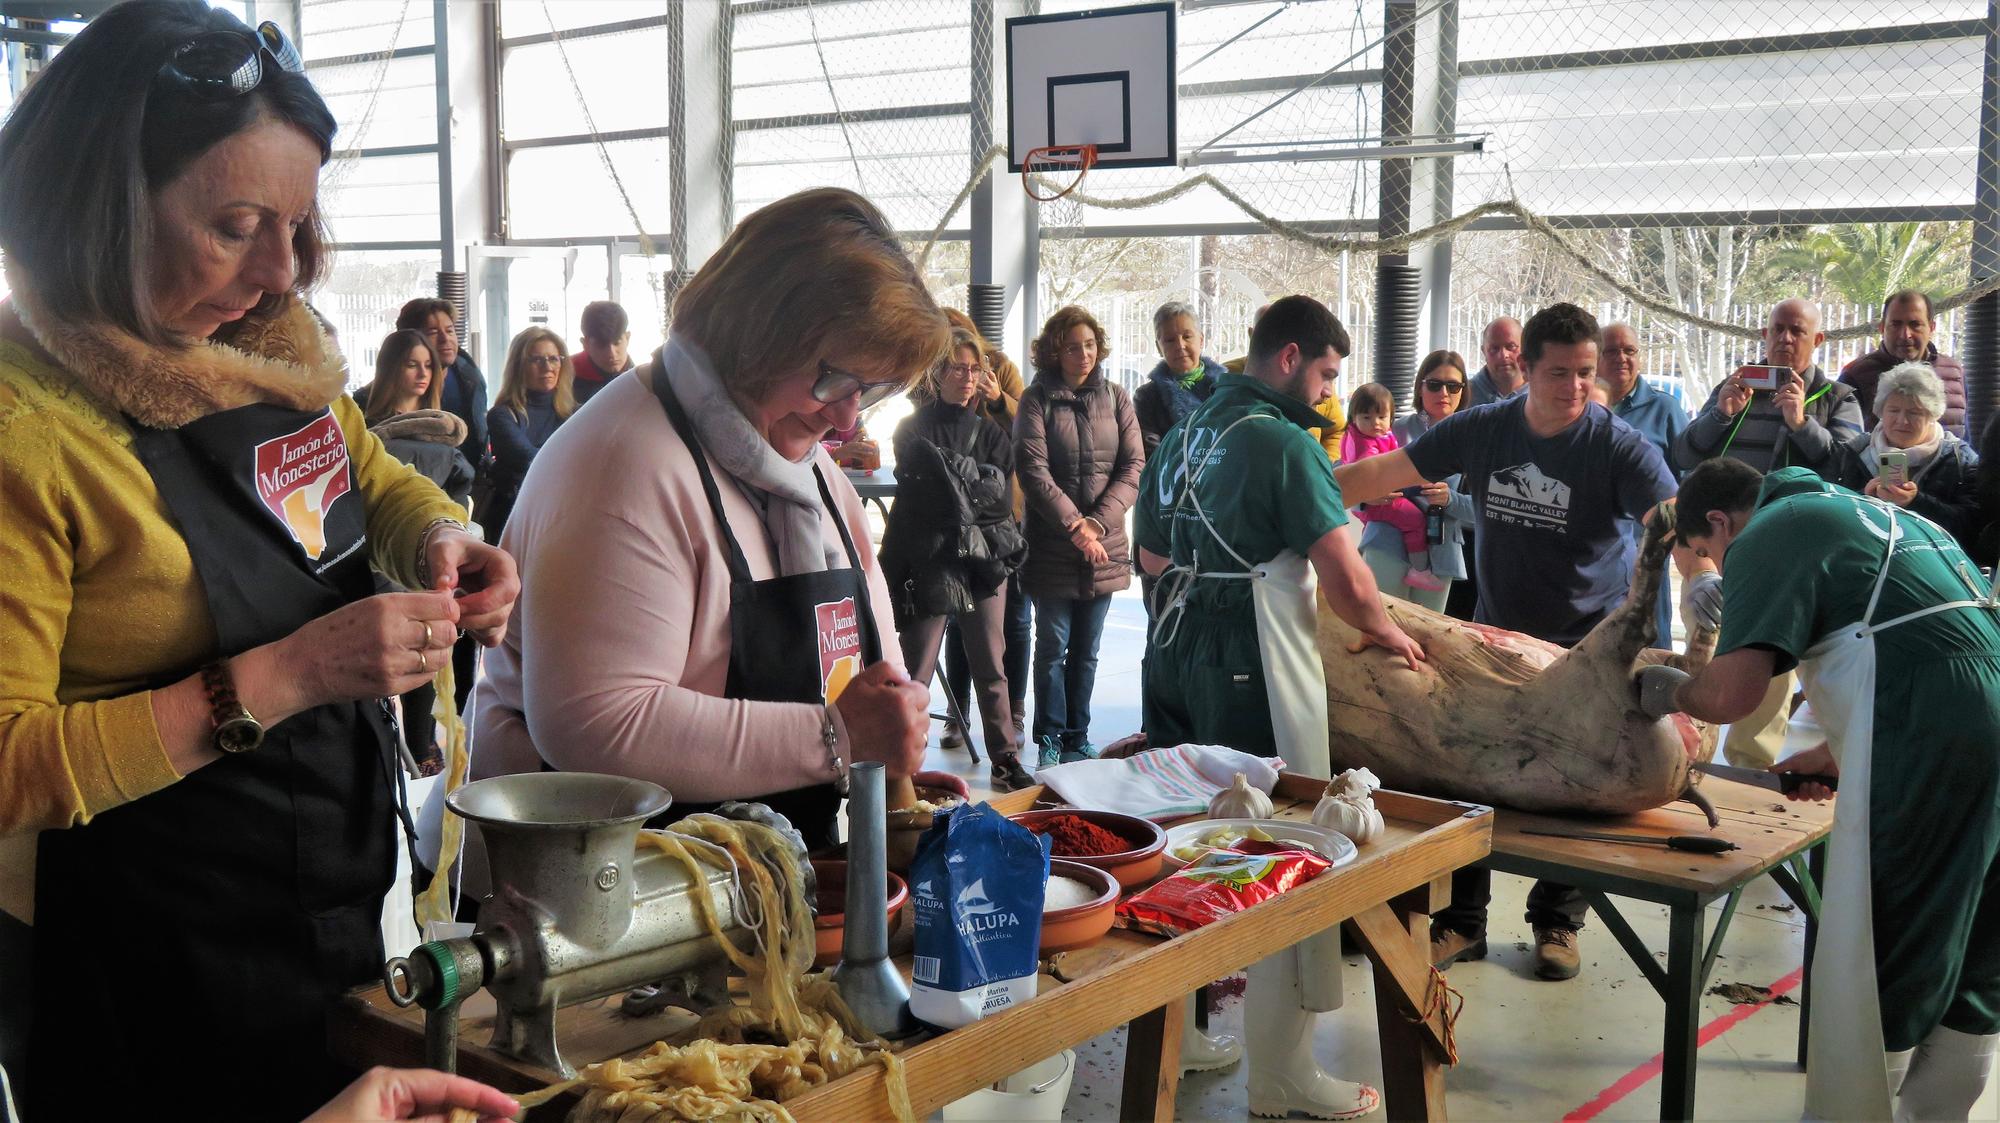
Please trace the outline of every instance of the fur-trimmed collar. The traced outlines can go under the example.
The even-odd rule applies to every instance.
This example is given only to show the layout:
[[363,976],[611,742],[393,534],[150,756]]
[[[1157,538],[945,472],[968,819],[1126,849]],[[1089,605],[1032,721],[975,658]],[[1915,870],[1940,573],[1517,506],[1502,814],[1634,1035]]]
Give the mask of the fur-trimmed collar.
[[455,448],[465,442],[468,432],[466,422],[445,410],[419,409],[391,416],[370,426],[370,430],[383,440],[402,439],[444,444]]
[[41,304],[31,284],[9,263],[6,269],[14,310],[39,344],[91,395],[144,426],[171,430],[211,414],[249,404],[268,403],[303,410],[323,409],[345,390],[346,363],[313,314],[295,295],[288,294],[267,311],[257,311],[226,327],[223,340],[200,340],[178,350],[158,349],[110,325],[67,321]]

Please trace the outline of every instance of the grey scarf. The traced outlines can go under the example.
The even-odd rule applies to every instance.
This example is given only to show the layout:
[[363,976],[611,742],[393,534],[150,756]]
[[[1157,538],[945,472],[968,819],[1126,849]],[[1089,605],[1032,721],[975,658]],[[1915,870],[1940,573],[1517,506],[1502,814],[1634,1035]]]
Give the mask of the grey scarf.
[[708,458],[762,507],[764,526],[775,548],[780,577],[848,567],[844,548],[825,534],[822,518],[823,504],[813,469],[814,451],[797,463],[784,460],[755,427],[725,390],[700,348],[674,334],[664,349],[665,376],[683,407]]

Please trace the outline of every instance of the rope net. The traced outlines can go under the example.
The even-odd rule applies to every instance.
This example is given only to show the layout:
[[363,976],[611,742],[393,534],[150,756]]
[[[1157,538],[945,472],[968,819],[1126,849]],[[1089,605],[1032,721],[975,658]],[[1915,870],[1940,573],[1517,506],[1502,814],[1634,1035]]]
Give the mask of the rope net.
[[[1254,0],[1179,8],[1177,131],[1185,168],[1094,169],[1073,193],[1038,205],[1040,311],[1073,301],[1091,306],[1112,333],[1121,377],[1140,378],[1151,354],[1150,311],[1170,298],[1195,302],[1215,356],[1241,354],[1256,305],[1294,290],[1325,298],[1357,334],[1349,381],[1369,376],[1373,256],[1450,244],[1452,346],[1476,360],[1478,327],[1463,310],[1573,300],[1637,327],[1655,378],[1696,396],[1754,351],[1764,309],[1790,295],[1814,296],[1826,310],[1828,370],[1872,347],[1882,296],[1904,286],[1935,296],[1941,349],[1958,347],[1958,307],[1972,296],[1969,218],[1985,184],[1978,157],[1986,8],[1982,0],[1805,0],[1783,5],[1707,0]],[[720,65],[728,215],[736,218],[798,189],[836,183],[868,195],[904,230],[940,300],[964,303],[973,188],[997,172],[985,147],[1006,130],[1004,11],[968,0],[735,0],[679,33],[666,0],[499,0],[507,232],[513,240],[623,239],[634,322],[664,325],[673,265],[655,242],[674,227],[667,79],[685,57]],[[341,149],[431,140],[428,57],[393,57],[432,36],[427,6],[400,0],[304,0],[305,51],[349,60],[313,71],[342,121]],[[435,176],[420,156],[369,157],[329,171],[328,208],[343,239],[435,236]],[[1384,177],[1412,181],[1408,223],[1380,214]],[[1296,150],[1361,158],[1219,162],[1217,154]],[[1376,149],[1404,142],[1451,154],[1385,162]],[[990,57],[1000,78],[990,92],[972,90],[973,59]],[[1095,0],[1041,0],[1044,15],[1103,5]],[[598,250],[583,249],[573,273],[598,276]],[[1384,90],[1407,62],[1411,88]],[[1068,182],[1061,174],[1035,186],[1050,195]]]

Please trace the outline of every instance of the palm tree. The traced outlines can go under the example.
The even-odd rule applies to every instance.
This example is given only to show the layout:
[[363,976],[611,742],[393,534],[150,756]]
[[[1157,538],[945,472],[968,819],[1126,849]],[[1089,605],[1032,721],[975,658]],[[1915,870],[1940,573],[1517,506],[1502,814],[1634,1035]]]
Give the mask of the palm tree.
[[1821,225],[1811,228],[1799,242],[1774,249],[1766,261],[1767,270],[1803,273],[1814,278],[1819,288],[1852,303],[1878,308],[1889,293],[1910,287],[1932,293],[1955,287],[1963,275],[1967,229],[1959,223],[1902,222],[1898,223]]

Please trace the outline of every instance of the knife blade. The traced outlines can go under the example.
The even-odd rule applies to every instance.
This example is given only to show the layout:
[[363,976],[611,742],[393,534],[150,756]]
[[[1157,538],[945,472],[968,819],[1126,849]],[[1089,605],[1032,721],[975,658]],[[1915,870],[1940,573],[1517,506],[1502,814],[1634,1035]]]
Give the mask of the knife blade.
[[1818,783],[1831,790],[1838,790],[1838,777],[1824,774],[1780,773],[1704,761],[1693,766],[1695,770],[1724,779],[1744,783],[1789,795],[1805,783]]

